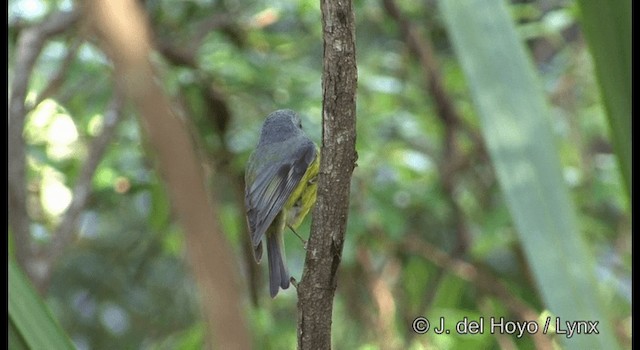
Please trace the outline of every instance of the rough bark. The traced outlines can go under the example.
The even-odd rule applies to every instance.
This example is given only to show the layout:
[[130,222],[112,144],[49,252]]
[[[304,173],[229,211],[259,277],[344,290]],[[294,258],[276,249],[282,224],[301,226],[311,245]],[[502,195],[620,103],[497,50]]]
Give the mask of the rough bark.
[[323,138],[322,142],[320,171],[318,179],[318,197],[314,210],[302,279],[298,287],[298,349],[331,349],[331,327],[333,300],[337,284],[336,274],[341,258],[347,223],[351,176],[356,163],[357,155],[355,148],[356,132],[356,98],[357,76],[355,40],[355,20],[351,1],[321,0],[322,20],[324,40],[324,53],[322,85],[323,89]]

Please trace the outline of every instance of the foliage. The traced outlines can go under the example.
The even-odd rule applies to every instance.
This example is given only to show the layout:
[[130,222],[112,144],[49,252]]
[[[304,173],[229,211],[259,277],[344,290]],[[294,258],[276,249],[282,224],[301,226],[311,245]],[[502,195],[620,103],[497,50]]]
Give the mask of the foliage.
[[[453,330],[457,320],[495,317],[543,322],[552,305],[539,278],[548,276],[534,264],[507,190],[497,184],[500,166],[487,141],[492,133],[482,129],[486,112],[471,103],[478,89],[454,53],[450,28],[468,23],[443,23],[441,10],[430,2],[397,1],[402,19],[413,25],[422,42],[430,42],[447,99],[460,116],[454,125],[442,119],[424,67],[408,44],[400,22],[392,17],[383,3],[356,1],[358,78],[358,166],[354,172],[349,220],[334,309],[333,339],[336,348],[378,349],[395,348],[534,348],[540,340],[531,336],[500,335],[416,334],[409,328],[415,317],[444,318]],[[302,113],[304,130],[318,143],[321,139],[321,93],[322,39],[318,1],[275,2],[146,0],[145,4],[159,50],[153,59],[162,84],[191,127],[218,206],[223,229],[234,250],[254,343],[258,349],[294,348],[296,336],[295,292],[287,290],[271,301],[266,286],[266,265],[256,266],[244,249],[247,240],[242,204],[242,173],[264,115],[278,108],[292,108]],[[74,240],[55,261],[46,261],[46,278],[31,275],[56,319],[78,348],[202,348],[206,338],[199,297],[188,263],[188,251],[135,114],[125,105],[113,136],[90,181],[91,193],[73,228]],[[579,276],[594,275],[608,316],[599,322],[613,327],[618,343],[630,347],[631,224],[626,188],[620,177],[604,106],[600,96],[590,52],[581,34],[575,1],[509,3],[510,14],[535,65],[537,78],[550,105],[547,110],[554,155],[535,151],[544,161],[558,157],[560,170],[541,174],[543,180],[559,174],[552,186],[566,192],[575,210],[576,236],[586,243],[586,264],[595,266],[595,274],[580,270]],[[25,126],[28,208],[34,264],[54,246],[56,229],[66,214],[93,145],[105,127],[114,97],[111,66],[97,36],[75,26],[47,41],[29,80],[26,102],[30,109]],[[17,40],[27,27],[45,21],[47,14],[72,8],[70,1],[9,1],[9,89],[15,78]],[[299,278],[305,256],[301,242],[293,235],[286,235],[287,258],[292,276]],[[545,253],[554,254],[553,243],[542,236],[530,237]],[[562,347],[561,334],[542,339]],[[562,205],[549,213],[559,217],[566,208]],[[18,252],[16,240],[10,239],[11,254]],[[309,219],[297,232],[308,233]],[[593,335],[575,335],[589,341]],[[494,16],[480,11],[475,16]]]
[[[577,233],[573,208],[564,185],[546,108],[546,104],[534,78],[533,72],[513,30],[503,6],[492,7],[482,2],[468,2],[461,6],[443,5],[443,11],[451,29],[453,40],[462,62],[483,124],[482,128],[505,198],[508,203],[522,245],[546,305],[556,314],[570,320],[605,320],[609,318],[597,294],[597,286],[593,280],[595,271],[584,241]],[[607,321],[600,330],[603,334],[597,338],[599,348],[615,348],[615,339]],[[577,337],[566,342],[568,347],[580,349],[593,345],[594,340]],[[481,21],[490,17],[478,15],[481,10],[494,15],[490,21]],[[482,39],[489,38],[497,41],[491,46]],[[452,24],[461,21],[465,26]]]
[[8,275],[9,283],[9,342],[12,349],[42,349],[46,348],[65,349],[72,349],[72,344],[64,332],[47,311],[39,297],[26,278],[14,261],[9,260],[9,271]]

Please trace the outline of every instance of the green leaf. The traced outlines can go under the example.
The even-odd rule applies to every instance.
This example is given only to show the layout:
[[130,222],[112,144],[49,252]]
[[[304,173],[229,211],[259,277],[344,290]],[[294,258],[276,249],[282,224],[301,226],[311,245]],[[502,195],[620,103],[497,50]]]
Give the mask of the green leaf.
[[599,335],[560,336],[567,348],[576,349],[598,348],[613,349],[618,347],[604,304],[597,292],[598,286],[595,281],[595,264],[584,240],[577,230],[574,208],[563,180],[556,144],[551,130],[548,107],[531,63],[516,32],[503,1],[472,0],[468,1],[444,1],[439,3],[456,52],[465,73],[477,111],[481,119],[482,130],[504,196],[543,300],[551,312],[563,321],[598,321]]
[[29,349],[25,341],[22,337],[17,330],[15,325],[9,320],[8,342],[10,350],[27,350]]
[[17,342],[10,345],[10,348],[21,348],[26,343],[29,349],[72,349],[74,348],[70,340],[63,331],[50,314],[48,309],[14,261],[9,260],[9,318],[13,334],[12,338]]
[[630,199],[631,191],[631,101],[632,97],[631,88],[631,0],[608,1],[588,0],[579,0],[582,29],[588,42],[595,65],[595,71],[600,88],[602,99],[606,108],[611,131],[611,136],[620,166],[621,175],[627,191],[627,198]]

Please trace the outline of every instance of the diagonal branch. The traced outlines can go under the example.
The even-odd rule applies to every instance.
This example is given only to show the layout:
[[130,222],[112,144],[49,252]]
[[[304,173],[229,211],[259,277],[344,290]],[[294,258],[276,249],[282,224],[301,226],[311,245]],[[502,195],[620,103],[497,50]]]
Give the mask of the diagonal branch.
[[[458,253],[463,253],[467,247],[468,234],[462,211],[454,199],[454,173],[460,154],[456,139],[456,129],[462,125],[463,119],[459,114],[444,86],[437,61],[433,54],[433,48],[430,41],[420,36],[416,27],[402,16],[401,12],[394,0],[382,0],[384,6],[388,13],[397,23],[409,49],[421,65],[428,92],[433,98],[438,116],[441,120],[445,129],[445,143],[442,157],[443,162],[439,167],[441,181],[453,211],[454,220],[457,226],[458,245],[457,249]],[[474,131],[470,131],[475,143],[481,145],[480,139]]]
[[9,222],[15,241],[15,251],[16,259],[29,275],[32,275],[31,270],[27,263],[31,255],[29,221],[26,205],[25,166],[25,143],[22,135],[27,111],[25,105],[25,100],[30,79],[34,65],[48,38],[61,33],[76,23],[79,18],[78,12],[58,12],[48,17],[38,25],[22,31],[19,36],[14,63],[12,85],[9,101],[8,146],[8,181],[9,193],[8,200]]
[[208,347],[226,349],[249,349],[251,341],[246,329],[238,293],[236,268],[228,243],[225,239],[219,222],[215,203],[207,194],[202,168],[187,130],[174,111],[170,101],[159,84],[160,80],[155,73],[149,57],[153,49],[149,27],[143,11],[136,0],[102,0],[91,2],[88,13],[94,21],[95,27],[102,35],[103,46],[112,58],[114,63],[116,78],[138,111],[141,126],[148,136],[155,153],[159,172],[165,181],[172,205],[183,228],[191,265],[199,287],[205,320],[212,331],[208,335]]
[[67,52],[60,66],[53,77],[49,81],[46,87],[39,93],[35,103],[30,107],[32,108],[36,107],[43,101],[49,97],[55,94],[62,84],[67,75],[68,70],[75,59],[77,55],[79,49],[84,39],[74,39],[70,46],[67,50]]
[[[419,236],[414,234],[409,234],[405,240],[403,248],[418,254],[431,261],[436,265],[466,281],[474,284],[482,291],[487,294],[492,295],[499,299],[513,314],[518,316],[520,320],[527,321],[537,320],[538,313],[521,300],[512,294],[502,282],[487,271],[478,268],[472,264],[457,258],[451,256],[445,252],[419,238]],[[551,340],[541,332],[531,335],[537,349],[548,349],[552,348]]]
[[73,198],[62,220],[54,232],[52,240],[47,256],[48,265],[51,266],[59,257],[67,246],[72,242],[76,232],[74,228],[78,218],[84,209],[90,194],[93,176],[109,145],[115,133],[118,124],[122,118],[122,111],[124,103],[124,98],[120,92],[116,89],[115,94],[110,103],[104,116],[104,120],[101,133],[93,140],[88,154],[75,185],[73,192]]
[[416,58],[422,67],[428,87],[429,92],[434,99],[438,115],[442,120],[445,125],[449,125],[453,127],[462,127],[469,135],[476,145],[483,146],[482,138],[475,130],[465,123],[464,119],[460,116],[451,98],[444,87],[444,85],[437,60],[434,56],[431,41],[426,38],[421,37],[415,25],[403,17],[401,12],[394,0],[382,0],[384,6],[390,16],[397,22],[406,43],[410,51]]
[[381,350],[392,349],[399,349],[398,338],[394,326],[394,319],[396,311],[396,302],[393,297],[391,288],[385,280],[385,276],[392,274],[397,276],[400,269],[400,265],[397,260],[390,259],[384,266],[383,271],[376,271],[370,251],[360,245],[356,250],[356,259],[363,269],[364,281],[369,287],[369,292],[377,307],[377,314],[370,317],[375,318],[371,331],[376,335]]

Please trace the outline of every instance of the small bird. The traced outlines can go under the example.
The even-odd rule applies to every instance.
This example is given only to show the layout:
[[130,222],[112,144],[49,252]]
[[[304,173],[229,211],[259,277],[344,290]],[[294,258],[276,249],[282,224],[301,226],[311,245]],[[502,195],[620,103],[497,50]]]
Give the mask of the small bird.
[[270,294],[273,299],[281,289],[288,289],[290,282],[290,277],[286,263],[283,235],[285,228],[289,227],[293,232],[301,223],[316,201],[317,186],[316,181],[319,169],[320,152],[316,144],[310,140],[302,129],[300,117],[293,110],[279,110],[268,115],[262,126],[260,137],[256,148],[250,156],[245,173],[245,198],[246,214],[255,260],[259,263],[263,254],[262,237],[266,236],[270,282]]

